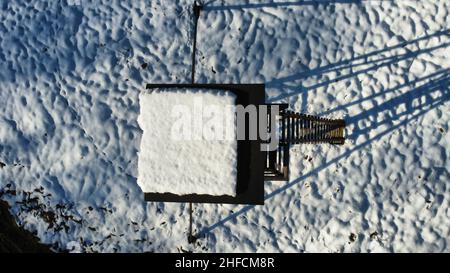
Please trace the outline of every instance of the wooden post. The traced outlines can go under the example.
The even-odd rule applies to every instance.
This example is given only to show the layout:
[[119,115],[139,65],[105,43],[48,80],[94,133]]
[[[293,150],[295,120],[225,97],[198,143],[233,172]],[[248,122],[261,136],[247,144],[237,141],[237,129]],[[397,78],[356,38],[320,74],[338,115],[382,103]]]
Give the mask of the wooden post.
[[[200,11],[201,11],[203,7],[202,6],[197,4],[197,1],[194,1],[193,7],[194,23],[194,37],[192,53],[192,66],[191,83],[194,84],[195,82],[195,73],[196,55],[197,33],[197,28],[198,22],[200,15]],[[192,228],[193,224],[192,213],[192,203],[189,203],[189,224],[188,239],[188,243],[194,243],[197,239],[197,237],[193,235],[193,231]]]
[[190,243],[191,244],[196,242],[197,238],[197,237],[193,235],[193,231],[192,226],[193,226],[192,213],[193,212],[192,207],[192,203],[189,203],[189,224],[188,239],[188,243]]
[[196,54],[197,34],[197,28],[198,22],[200,15],[200,11],[201,11],[203,7],[202,6],[197,4],[197,1],[194,1],[193,9],[194,19],[194,31],[193,35],[194,37],[193,41],[192,58],[191,83],[194,84],[195,82],[195,72],[196,58]]

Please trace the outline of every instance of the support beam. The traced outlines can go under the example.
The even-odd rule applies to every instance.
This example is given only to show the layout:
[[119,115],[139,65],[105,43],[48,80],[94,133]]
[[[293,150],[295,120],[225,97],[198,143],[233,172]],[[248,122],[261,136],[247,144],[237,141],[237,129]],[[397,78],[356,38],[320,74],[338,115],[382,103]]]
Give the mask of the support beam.
[[196,55],[197,35],[197,28],[198,22],[200,15],[200,13],[203,8],[203,6],[197,4],[197,1],[194,1],[193,9],[194,21],[193,43],[192,54],[192,68],[191,73],[192,71],[191,78],[191,83],[194,84],[195,82],[195,75]]
[[197,238],[197,237],[193,235],[193,227],[192,229],[193,223],[192,214],[193,212],[192,207],[192,203],[189,203],[189,224],[188,239],[188,243],[192,244],[196,242]]
[[[194,1],[193,7],[194,23],[194,31],[193,36],[194,36],[192,52],[192,66],[191,83],[194,84],[195,82],[195,73],[196,55],[197,33],[197,28],[198,22],[200,15],[200,11],[202,10],[202,6],[197,4],[197,1]],[[193,231],[192,228],[193,224],[192,213],[192,204],[190,201],[189,206],[189,224],[188,243],[192,244],[196,242],[197,238],[197,237],[193,235]]]

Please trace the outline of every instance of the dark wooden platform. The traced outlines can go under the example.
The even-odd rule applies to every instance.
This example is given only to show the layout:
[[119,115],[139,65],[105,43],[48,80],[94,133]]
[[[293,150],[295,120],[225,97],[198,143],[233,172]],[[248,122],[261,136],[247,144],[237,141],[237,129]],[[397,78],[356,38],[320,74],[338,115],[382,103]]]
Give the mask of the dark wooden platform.
[[[259,138],[256,140],[238,140],[237,159],[237,188],[235,197],[229,196],[197,195],[198,194],[180,195],[169,193],[145,193],[145,201],[164,202],[205,203],[240,204],[264,205],[264,182],[265,154],[260,148],[261,142]],[[147,84],[146,89],[163,88],[199,88],[219,91],[224,90],[229,91],[236,95],[236,104],[244,106],[251,105],[259,106],[265,104],[265,89],[264,84]],[[169,185],[171,181],[166,181]],[[246,122],[247,128],[249,123]]]

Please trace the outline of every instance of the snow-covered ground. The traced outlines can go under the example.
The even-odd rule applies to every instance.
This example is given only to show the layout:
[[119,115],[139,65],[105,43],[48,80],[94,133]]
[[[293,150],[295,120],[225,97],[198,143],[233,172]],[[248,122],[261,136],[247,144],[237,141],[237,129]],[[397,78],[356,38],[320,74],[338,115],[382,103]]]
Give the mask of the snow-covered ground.
[[268,102],[288,102],[295,111],[346,119],[348,140],[344,146],[304,145],[292,148],[290,182],[267,182],[265,206],[195,205],[194,220],[202,237],[194,246],[187,243],[188,214],[186,205],[170,203],[146,203],[137,182],[137,163],[142,132],[137,121],[140,110],[139,95],[147,83],[189,83],[191,67],[192,23],[191,0],[169,1],[44,0],[40,1],[0,0],[0,188],[18,222],[55,248],[76,251],[181,251],[212,252],[233,251],[256,252],[279,251],[287,252],[314,251],[334,252],[379,251],[450,251],[450,164],[449,111],[450,3],[446,0],[348,1],[284,1],[208,0],[199,20],[196,78],[202,83],[266,83]]

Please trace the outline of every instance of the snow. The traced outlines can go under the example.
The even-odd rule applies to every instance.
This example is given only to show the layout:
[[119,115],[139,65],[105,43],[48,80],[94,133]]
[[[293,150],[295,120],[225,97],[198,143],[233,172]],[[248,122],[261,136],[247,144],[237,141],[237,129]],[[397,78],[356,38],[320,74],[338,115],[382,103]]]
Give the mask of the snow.
[[[143,131],[139,154],[137,182],[143,192],[172,193],[181,195],[192,194],[227,195],[236,196],[237,166],[237,153],[236,124],[232,122],[230,128],[226,128],[226,118],[223,114],[225,108],[233,114],[235,106],[235,95],[228,91],[221,91],[204,89],[186,88],[184,89],[154,89],[150,92],[141,92],[140,97],[140,114],[138,118],[138,122]],[[229,139],[225,134],[225,129],[229,130],[231,134]],[[211,137],[208,132],[212,132]]]
[[286,102],[296,111],[329,117],[346,119],[348,140],[344,146],[314,145],[294,146],[291,151],[290,182],[265,182],[265,206],[194,205],[195,230],[203,235],[196,245],[189,245],[186,239],[188,223],[186,204],[146,202],[138,183],[138,161],[143,131],[138,122],[140,110],[139,96],[147,83],[189,83],[191,68],[192,24],[191,1],[107,1],[101,0],[45,1],[0,1],[0,162],[0,184],[1,198],[7,200],[18,223],[36,234],[44,242],[59,250],[116,252],[174,252],[185,250],[200,252],[315,252],[450,252],[450,157],[449,78],[450,6],[448,0],[400,1],[288,1],[210,0],[199,18],[198,29],[196,78],[199,83],[265,83],[268,102]]

